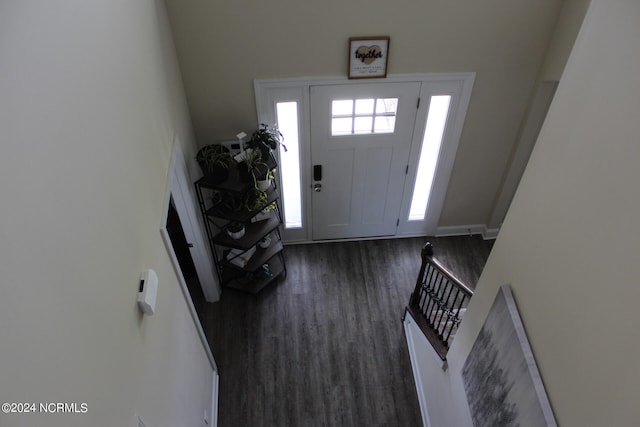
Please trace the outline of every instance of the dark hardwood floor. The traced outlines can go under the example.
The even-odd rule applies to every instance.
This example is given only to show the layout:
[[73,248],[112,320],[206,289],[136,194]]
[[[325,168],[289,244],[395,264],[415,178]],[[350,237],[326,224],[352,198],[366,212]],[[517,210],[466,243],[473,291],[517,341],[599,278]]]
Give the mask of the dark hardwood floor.
[[220,427],[294,426],[421,426],[422,422],[401,319],[420,268],[420,249],[427,240],[433,243],[436,257],[464,281],[474,287],[492,246],[492,241],[484,241],[478,237],[454,237],[450,238],[420,238],[298,245],[285,247],[288,272],[286,279],[270,286],[255,296],[224,288],[220,302],[198,305],[199,314],[218,365],[220,374],[219,423]]

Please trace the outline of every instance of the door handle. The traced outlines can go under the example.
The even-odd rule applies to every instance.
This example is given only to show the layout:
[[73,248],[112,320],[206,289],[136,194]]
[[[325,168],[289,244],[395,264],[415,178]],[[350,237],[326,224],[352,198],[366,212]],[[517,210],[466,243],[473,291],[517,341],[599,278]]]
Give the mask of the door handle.
[[315,192],[321,192],[322,186],[320,183],[315,183],[313,187]]
[[314,165],[313,168],[313,178],[315,181],[319,181],[322,180],[322,165]]

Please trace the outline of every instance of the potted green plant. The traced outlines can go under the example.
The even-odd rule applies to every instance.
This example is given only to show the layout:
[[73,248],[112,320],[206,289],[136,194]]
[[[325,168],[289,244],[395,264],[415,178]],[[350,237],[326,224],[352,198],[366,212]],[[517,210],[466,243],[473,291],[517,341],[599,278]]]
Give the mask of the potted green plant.
[[282,142],[284,138],[281,132],[277,128],[276,126],[271,127],[267,124],[261,123],[258,129],[253,132],[251,139],[248,143],[248,146],[254,149],[260,150],[265,161],[269,158],[271,150],[275,150],[280,144],[286,152],[287,148]]
[[259,247],[265,249],[271,244],[271,239],[270,235],[267,235],[261,239],[258,244]]
[[266,202],[268,198],[267,193],[257,188],[252,188],[246,192],[243,207],[246,212],[254,212],[262,208]]
[[275,179],[275,175],[276,169],[274,168],[267,171],[267,172],[262,179],[258,179],[256,180],[256,184],[257,188],[263,191],[267,191],[270,186],[271,186],[271,182]]
[[271,210],[272,211],[276,209],[276,204],[277,203],[273,202],[263,208],[261,212],[264,214],[268,214]]
[[248,148],[245,152],[243,161],[238,166],[238,172],[241,180],[245,182],[257,181],[263,178],[269,172],[269,166],[263,160],[262,154],[259,150]]
[[204,175],[207,182],[214,185],[222,183],[227,179],[229,171],[229,164],[231,157],[229,150],[225,146],[218,144],[211,144],[201,148],[196,155],[196,159]]
[[242,214],[244,208],[245,200],[244,202],[245,197],[244,193],[234,193],[230,192],[225,194],[225,197],[223,197],[220,204],[221,206],[221,210],[227,215],[237,216],[238,214]]
[[226,228],[228,236],[235,240],[239,239],[243,237],[245,233],[245,226],[244,224],[240,222],[232,221],[227,226]]
[[251,187],[246,191],[233,194],[231,193],[226,196],[221,203],[222,208],[226,215],[233,217],[244,216],[263,208],[267,201],[268,196],[266,192],[255,187]]

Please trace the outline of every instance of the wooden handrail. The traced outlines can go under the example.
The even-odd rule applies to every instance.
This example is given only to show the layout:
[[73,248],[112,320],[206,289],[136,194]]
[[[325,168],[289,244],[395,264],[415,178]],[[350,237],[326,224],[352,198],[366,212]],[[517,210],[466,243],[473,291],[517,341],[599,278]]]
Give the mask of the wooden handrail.
[[421,330],[441,359],[446,361],[446,356],[468,303],[473,294],[473,290],[458,278],[433,256],[433,246],[428,241],[421,250],[422,264],[414,291],[411,296],[406,311],[410,313]]

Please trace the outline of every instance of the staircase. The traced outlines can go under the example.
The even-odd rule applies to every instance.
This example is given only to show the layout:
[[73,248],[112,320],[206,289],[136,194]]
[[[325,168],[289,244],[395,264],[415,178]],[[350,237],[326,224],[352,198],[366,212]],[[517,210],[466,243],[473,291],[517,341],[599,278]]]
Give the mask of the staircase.
[[456,277],[433,256],[433,246],[428,242],[422,249],[422,263],[416,286],[404,314],[409,313],[441,359],[446,362],[446,356],[455,335],[465,313],[467,305],[473,294],[469,286]]

